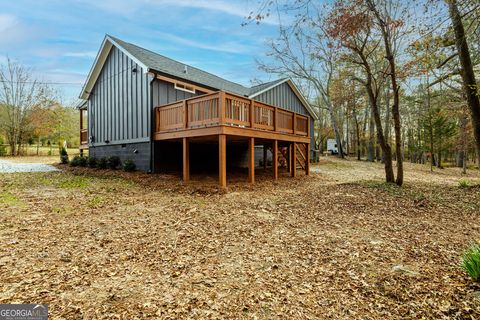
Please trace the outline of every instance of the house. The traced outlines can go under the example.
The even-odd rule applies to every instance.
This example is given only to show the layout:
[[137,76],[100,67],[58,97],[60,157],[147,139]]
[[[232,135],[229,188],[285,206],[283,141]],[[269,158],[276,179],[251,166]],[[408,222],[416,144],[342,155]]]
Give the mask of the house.
[[293,177],[299,168],[309,171],[310,150],[313,145],[313,122],[316,116],[291,79],[281,79],[249,88],[113,37],[106,35],[80,94],[81,150],[88,149],[89,155],[98,158],[116,155],[123,161],[129,159],[135,162],[138,169],[154,173],[170,168],[176,168],[183,171],[183,180],[189,180],[191,168],[215,167],[218,171],[220,185],[226,186],[227,168],[245,165],[249,168],[249,181],[253,182],[255,178],[255,159],[263,156],[263,163],[266,167],[269,154],[272,165],[272,176],[276,179],[278,175],[278,161],[286,162]]

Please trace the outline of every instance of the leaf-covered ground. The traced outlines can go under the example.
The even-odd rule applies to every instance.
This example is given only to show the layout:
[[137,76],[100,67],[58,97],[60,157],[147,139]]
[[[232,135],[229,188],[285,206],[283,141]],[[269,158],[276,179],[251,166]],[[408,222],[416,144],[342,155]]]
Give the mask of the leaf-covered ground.
[[[0,174],[0,303],[48,303],[52,319],[220,318],[298,319],[480,319],[480,285],[472,282],[459,267],[459,257],[468,244],[480,238],[480,178],[478,172],[462,177],[457,168],[430,173],[428,167],[407,164],[406,186],[400,188],[382,184],[382,165],[329,159],[313,167],[318,173],[293,179],[283,175],[277,184],[259,171],[258,182],[252,186],[240,181],[243,177],[234,178],[226,192],[216,189],[215,178],[193,177],[194,181],[185,185],[173,176],[63,168],[65,172]],[[457,183],[466,179],[472,187],[460,188]]]

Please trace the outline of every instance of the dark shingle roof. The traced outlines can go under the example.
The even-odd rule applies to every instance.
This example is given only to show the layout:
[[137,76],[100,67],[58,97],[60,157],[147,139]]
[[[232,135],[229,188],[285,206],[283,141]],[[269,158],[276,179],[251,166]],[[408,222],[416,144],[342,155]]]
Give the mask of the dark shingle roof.
[[[203,85],[213,88],[245,96],[249,96],[250,89],[239,84],[232,82],[199,69],[185,64],[132,44],[111,36],[108,36],[146,66],[151,69]],[[185,68],[187,68],[187,73],[185,73]]]

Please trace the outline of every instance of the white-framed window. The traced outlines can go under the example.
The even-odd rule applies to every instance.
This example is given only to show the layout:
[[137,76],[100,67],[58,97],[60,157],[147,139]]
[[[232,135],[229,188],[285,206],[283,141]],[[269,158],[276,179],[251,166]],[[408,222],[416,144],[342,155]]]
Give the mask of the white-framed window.
[[187,92],[194,94],[196,93],[195,88],[192,86],[187,85],[182,83],[175,83],[174,86],[175,89]]

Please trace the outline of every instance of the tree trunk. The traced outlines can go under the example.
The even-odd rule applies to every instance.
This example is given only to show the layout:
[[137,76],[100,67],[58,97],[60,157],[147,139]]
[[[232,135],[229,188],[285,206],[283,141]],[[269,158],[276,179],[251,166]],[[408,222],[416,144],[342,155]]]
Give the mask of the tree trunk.
[[441,169],[443,168],[442,165],[442,146],[441,142],[439,142],[438,147],[438,157],[437,168]]
[[350,153],[350,140],[349,136],[350,132],[349,123],[348,109],[348,105],[347,103],[346,110],[346,153],[348,157]]
[[[390,109],[390,96],[389,81],[387,80],[385,87],[385,104],[386,108],[385,125],[385,138],[388,143],[390,143],[390,116],[391,118]],[[383,162],[383,158],[382,156],[382,160]]]
[[457,165],[462,168],[462,173],[466,175],[467,163],[467,158],[468,150],[467,143],[468,135],[467,131],[468,115],[464,107],[462,107],[462,112],[460,116],[461,146],[460,157],[459,162]]
[[370,115],[369,132],[369,138],[367,150],[367,161],[372,162],[376,161],[375,160],[375,150],[374,146],[375,134],[375,121],[374,116],[372,111]]
[[356,111],[356,107],[355,104],[352,110],[352,114],[354,119],[355,125],[356,146],[357,156],[357,160],[359,161],[361,160],[360,141],[360,128]]
[[15,156],[16,154],[16,145],[14,141],[15,140],[13,140],[9,142],[10,148],[10,150],[11,156]]
[[[396,184],[400,186],[403,184],[403,161],[402,150],[401,127],[399,107],[400,103],[399,98],[399,91],[400,87],[397,83],[395,58],[391,46],[391,37],[389,29],[390,27],[387,22],[382,18],[373,1],[369,0],[368,3],[370,9],[374,14],[379,23],[384,42],[386,58],[389,64],[389,72],[393,94],[393,99],[392,112],[394,124],[395,140],[395,150],[397,162],[397,173]],[[388,140],[386,140],[386,144],[388,145]]]
[[330,102],[329,104],[327,101],[328,110],[331,118],[331,120],[335,135],[338,149],[339,153],[339,157],[344,158],[343,145],[341,139],[340,130],[339,132],[338,126],[335,115],[333,109],[333,107]]
[[457,49],[461,67],[461,73],[464,91],[467,98],[467,103],[470,109],[474,134],[476,141],[477,159],[477,163],[480,169],[480,101],[478,95],[478,90],[468,45],[463,24],[461,15],[458,9],[457,2],[456,0],[447,0],[449,8],[449,13],[455,35]]
[[376,126],[377,140],[381,147],[384,155],[385,162],[384,164],[386,180],[387,183],[394,183],[395,181],[393,169],[392,156],[391,149],[390,145],[386,142],[385,137],[383,132],[382,123],[376,97],[372,87],[371,78],[371,74],[369,69],[367,66],[367,72],[369,74],[366,87],[370,102],[372,111]]

